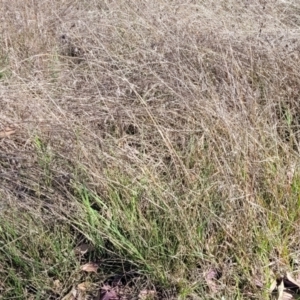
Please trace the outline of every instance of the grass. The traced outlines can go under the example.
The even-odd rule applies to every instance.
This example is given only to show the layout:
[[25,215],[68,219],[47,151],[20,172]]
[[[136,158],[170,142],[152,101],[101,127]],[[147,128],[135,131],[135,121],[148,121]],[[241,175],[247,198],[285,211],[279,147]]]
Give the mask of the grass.
[[[19,1],[3,1],[0,10],[3,16],[0,61],[0,299],[70,299],[69,292],[83,284],[89,287],[78,299],[100,299],[97,294],[104,284],[113,286],[115,278],[122,278],[121,299],[150,299],[154,294],[160,299],[270,299],[269,287],[274,280],[291,271],[296,279],[299,272],[300,171],[299,166],[299,112],[298,89],[300,81],[299,64],[299,5],[297,1],[279,1],[263,4],[258,1],[205,1],[191,2],[157,0],[153,1]],[[82,265],[95,262],[99,267],[96,273],[82,272]],[[84,245],[92,246],[87,253],[78,255],[78,249]]]

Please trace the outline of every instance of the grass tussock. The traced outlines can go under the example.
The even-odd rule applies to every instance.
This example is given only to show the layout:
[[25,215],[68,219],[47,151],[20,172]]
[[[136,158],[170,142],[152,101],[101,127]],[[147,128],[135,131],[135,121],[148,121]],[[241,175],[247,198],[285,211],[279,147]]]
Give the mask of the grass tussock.
[[[2,299],[62,299],[75,286],[83,282],[90,284],[85,299],[93,299],[103,284],[121,274],[125,291],[122,299],[152,298],[145,291],[154,291],[159,299],[270,299],[269,287],[273,280],[288,272],[299,272],[300,173],[299,164],[299,97],[300,71],[299,46],[300,6],[297,1],[275,1],[263,3],[259,1],[92,1],[1,1],[0,73],[0,292]],[[80,270],[83,263],[95,262],[100,266],[96,273],[86,274]],[[91,244],[94,249],[78,257],[75,250],[83,244]]]

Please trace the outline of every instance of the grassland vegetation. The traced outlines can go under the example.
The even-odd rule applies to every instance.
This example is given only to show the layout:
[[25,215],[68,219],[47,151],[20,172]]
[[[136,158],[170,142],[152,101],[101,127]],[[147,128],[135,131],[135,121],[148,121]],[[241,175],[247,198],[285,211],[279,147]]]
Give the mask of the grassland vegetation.
[[[299,149],[300,109],[299,95],[300,77],[300,3],[296,1],[264,1],[254,0],[204,1],[154,0],[129,1],[64,0],[14,1],[0,0],[0,77],[0,299],[104,299],[98,291],[104,286],[114,287],[118,279],[118,296],[126,299],[270,299],[269,286],[289,271],[297,278],[300,258],[300,188]],[[67,297],[79,284],[85,295]],[[97,265],[97,269],[81,267],[91,263]]]

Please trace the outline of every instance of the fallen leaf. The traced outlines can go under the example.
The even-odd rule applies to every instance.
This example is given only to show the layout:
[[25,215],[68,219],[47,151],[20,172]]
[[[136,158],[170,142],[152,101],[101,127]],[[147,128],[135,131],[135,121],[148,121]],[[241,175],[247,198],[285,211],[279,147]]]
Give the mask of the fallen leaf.
[[282,300],[296,300],[296,298],[294,298],[293,293],[289,291],[284,290],[282,296],[283,297],[279,299]]
[[89,273],[92,272],[97,273],[98,267],[99,267],[98,264],[94,263],[88,263],[86,264],[82,266],[81,265],[81,270]]
[[217,292],[217,284],[216,280],[220,277],[220,272],[218,270],[211,268],[205,274],[205,280],[207,285],[213,294]]
[[58,280],[54,280],[53,285],[53,287],[55,291],[59,291],[61,288],[61,284],[59,280],[57,279]]
[[270,288],[270,292],[274,294],[276,291],[278,296],[277,300],[294,300],[299,298],[300,290],[300,283],[296,280],[293,278],[291,274],[287,272],[285,275],[273,281]]
[[290,290],[295,290],[299,292],[300,287],[300,283],[295,280],[289,272],[287,272],[283,279],[285,288],[292,289]]
[[105,285],[101,288],[100,292],[100,296],[99,300],[118,300],[119,298],[116,293],[110,286],[106,285]]
[[278,291],[278,300],[283,300],[284,290],[284,283],[282,279],[281,280],[277,287]]
[[78,283],[77,289],[81,291],[87,291],[89,288],[91,284],[88,282],[83,282],[79,284]]

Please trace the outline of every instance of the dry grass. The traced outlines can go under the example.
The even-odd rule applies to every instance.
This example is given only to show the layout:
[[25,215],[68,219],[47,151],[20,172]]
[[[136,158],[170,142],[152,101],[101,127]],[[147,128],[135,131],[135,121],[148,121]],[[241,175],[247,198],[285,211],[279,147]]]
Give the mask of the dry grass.
[[[61,299],[76,285],[84,281],[93,283],[90,295],[112,276],[126,272],[138,274],[126,282],[130,287],[131,299],[135,299],[142,289],[157,289],[160,299],[269,299],[268,288],[272,280],[288,271],[298,272],[300,256],[299,223],[300,219],[299,120],[300,49],[299,28],[299,1],[209,1],[145,1],[99,1],[85,0],[43,1],[2,0],[0,8],[1,21],[0,74],[0,174],[0,290],[2,299]],[[100,261],[99,273],[86,276],[80,272],[80,265],[87,261]],[[96,249],[79,260],[74,251],[75,247],[87,242],[92,243]],[[15,129],[6,136],[4,130]],[[211,280],[207,274],[215,274]]]

